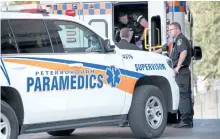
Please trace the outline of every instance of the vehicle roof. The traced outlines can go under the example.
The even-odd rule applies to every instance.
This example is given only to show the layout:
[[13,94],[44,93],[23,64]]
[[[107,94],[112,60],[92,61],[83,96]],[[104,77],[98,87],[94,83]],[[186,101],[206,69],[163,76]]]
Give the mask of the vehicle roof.
[[87,27],[97,34],[101,36],[104,39],[106,39],[106,37],[101,35],[98,33],[97,32],[93,27],[86,23],[77,19],[76,19],[73,17],[68,16],[64,15],[47,14],[39,13],[28,13],[12,12],[1,12],[1,14],[0,18],[3,19],[51,19],[62,20],[75,22],[82,25]]

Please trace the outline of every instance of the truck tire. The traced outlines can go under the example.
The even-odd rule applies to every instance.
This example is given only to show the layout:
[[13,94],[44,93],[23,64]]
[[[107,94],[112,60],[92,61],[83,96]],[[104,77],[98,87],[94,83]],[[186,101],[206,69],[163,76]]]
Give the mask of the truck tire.
[[19,127],[17,117],[14,111],[5,101],[1,100],[1,124],[0,122],[1,126],[0,128],[1,130],[1,137],[4,138],[6,137],[6,139],[17,139],[18,137],[19,131]]
[[[133,97],[131,106],[128,117],[130,127],[132,131],[137,137],[144,138],[155,138],[160,137],[163,133],[167,124],[167,107],[165,98],[163,94],[160,89],[155,86],[149,85],[143,85],[139,86],[135,89]],[[152,120],[153,118],[153,122],[151,122]]]
[[72,131],[73,133],[75,129],[70,129],[72,130],[68,130],[54,131],[48,132],[49,135],[54,136],[68,136],[72,134]]

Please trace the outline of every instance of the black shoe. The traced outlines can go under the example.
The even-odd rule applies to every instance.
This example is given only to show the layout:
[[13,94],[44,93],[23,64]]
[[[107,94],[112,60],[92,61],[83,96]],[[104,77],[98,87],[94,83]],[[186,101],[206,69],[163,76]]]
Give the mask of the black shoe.
[[192,121],[191,123],[190,123],[192,127],[194,126]]
[[188,123],[190,124],[183,122],[179,122],[181,123],[175,124],[172,126],[175,128],[192,128],[193,127],[193,123]]

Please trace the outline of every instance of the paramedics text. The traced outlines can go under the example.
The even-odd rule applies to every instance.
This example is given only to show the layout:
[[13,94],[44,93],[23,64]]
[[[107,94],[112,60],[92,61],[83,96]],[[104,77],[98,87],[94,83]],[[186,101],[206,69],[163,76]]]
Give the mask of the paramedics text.
[[157,64],[135,64],[136,71],[140,71],[151,70],[166,70],[166,68],[164,64],[159,63]]
[[101,74],[96,75],[94,71],[95,70],[74,70],[72,71],[36,71],[34,77],[28,77],[27,80],[27,92],[46,91],[68,90],[83,89],[87,89],[102,88],[103,86],[103,75]]

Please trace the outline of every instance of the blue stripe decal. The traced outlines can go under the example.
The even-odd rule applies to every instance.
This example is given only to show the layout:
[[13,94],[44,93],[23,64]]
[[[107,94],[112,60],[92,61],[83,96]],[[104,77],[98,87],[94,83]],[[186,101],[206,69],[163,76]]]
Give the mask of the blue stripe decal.
[[[58,59],[48,58],[44,58],[28,57],[9,57],[11,58],[15,58],[28,59],[39,60],[51,62],[55,62],[65,64],[69,64],[80,63],[84,64],[82,65],[86,67],[93,68],[102,70],[106,70],[106,69],[108,66],[101,65],[88,63],[84,62],[76,61],[68,60]],[[138,78],[145,76],[144,74],[139,73],[123,69],[120,69],[121,73],[124,75],[133,77]]]
[[9,77],[6,69],[3,61],[1,57],[1,62],[2,64],[1,69],[5,76],[7,80],[9,85],[11,85],[10,78]]

